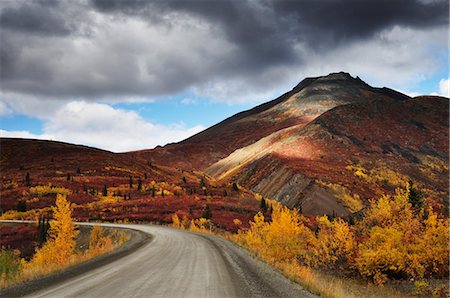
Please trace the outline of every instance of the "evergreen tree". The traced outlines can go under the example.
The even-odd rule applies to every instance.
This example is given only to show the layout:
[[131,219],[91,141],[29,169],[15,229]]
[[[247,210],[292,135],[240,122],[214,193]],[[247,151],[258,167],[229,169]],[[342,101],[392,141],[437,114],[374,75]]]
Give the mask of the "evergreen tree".
[[165,194],[164,196],[164,191],[165,190],[161,189],[161,194],[164,199]]
[[267,212],[267,208],[266,201],[264,198],[261,198],[261,206],[260,206],[263,213]]
[[26,201],[22,200],[20,200],[18,201],[17,210],[19,212],[26,212],[27,210]]
[[140,191],[142,190],[142,181],[140,177],[138,179],[138,189],[137,187],[138,191]]
[[205,187],[206,185],[206,184],[203,177],[202,176],[200,183],[200,187]]
[[102,191],[102,195],[105,196],[109,195],[108,194],[107,188],[105,184]]
[[227,190],[225,188],[224,193],[224,197],[228,196]]
[[130,189],[133,188],[133,180],[132,176],[129,176],[129,185]]
[[414,182],[410,180],[409,183],[410,190],[408,199],[413,208],[418,209],[422,208],[423,204],[423,196],[422,192],[414,187],[413,183]]
[[183,176],[182,180],[186,185],[187,182],[186,177]]
[[48,231],[50,227],[49,220],[43,216],[41,216],[40,218],[39,216],[38,231],[39,243],[44,243],[47,239],[48,235]]
[[76,174],[81,174],[81,171],[79,167],[78,167],[76,172],[78,173]]
[[212,215],[212,212],[209,205],[205,205],[205,207],[201,215],[201,217],[207,219],[211,219]]
[[233,181],[232,188],[234,191],[239,191],[238,185],[234,182]]
[[156,191],[155,187],[156,186],[152,185],[152,197],[155,197]]
[[67,182],[71,182],[70,181],[71,178],[69,173],[68,173],[66,178]]
[[31,187],[31,182],[30,175],[27,171],[27,173],[25,177],[25,185],[29,187],[30,185]]

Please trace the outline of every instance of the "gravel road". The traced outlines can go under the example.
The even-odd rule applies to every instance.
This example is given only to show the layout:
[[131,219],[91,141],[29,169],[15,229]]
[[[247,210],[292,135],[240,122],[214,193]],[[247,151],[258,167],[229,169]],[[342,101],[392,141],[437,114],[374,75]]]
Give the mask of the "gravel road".
[[[128,254],[86,270],[64,280],[46,281],[45,285],[24,297],[315,297],[268,266],[253,257],[245,250],[224,239],[215,236],[184,231],[161,226],[149,225],[135,225],[103,224],[104,226],[119,227],[137,230],[151,235],[151,238]],[[16,292],[14,296],[21,293]]]

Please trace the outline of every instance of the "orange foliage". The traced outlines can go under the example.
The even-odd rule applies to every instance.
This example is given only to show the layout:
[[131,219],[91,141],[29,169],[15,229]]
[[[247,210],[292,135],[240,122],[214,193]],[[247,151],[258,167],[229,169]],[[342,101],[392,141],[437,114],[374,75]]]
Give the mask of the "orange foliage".
[[372,201],[364,219],[358,226],[364,237],[358,247],[358,255],[355,261],[355,265],[361,275],[375,278],[375,282],[382,284],[390,277],[422,278],[427,277],[445,277],[448,273],[449,252],[448,235],[448,219],[439,219],[430,207],[426,220],[424,210],[414,211],[408,200],[409,189],[403,190],[397,189],[395,197],[384,196],[377,201]]
[[356,243],[353,230],[345,221],[339,218],[336,219],[331,222],[326,215],[318,218],[318,228],[319,230],[316,237],[316,244],[313,251],[316,258],[315,264],[318,266],[333,267],[338,266],[341,268],[348,268],[350,263],[352,262],[352,258],[355,252]]
[[50,223],[50,227],[49,234],[51,239],[46,242],[44,246],[36,251],[36,253],[30,263],[31,266],[46,267],[52,267],[66,265],[69,261],[75,247],[75,238],[79,232],[75,229],[75,225],[71,217],[71,204],[67,201],[65,196],[58,194],[56,201],[56,207],[53,207],[53,213],[54,219]]
[[265,259],[283,261],[298,259],[304,263],[309,264],[312,259],[312,255],[309,250],[309,246],[313,244],[314,235],[312,231],[303,224],[303,217],[297,211],[276,205],[273,210],[271,222],[265,222],[263,213],[259,213],[254,217],[254,221],[250,223],[250,230],[239,233],[239,240]]

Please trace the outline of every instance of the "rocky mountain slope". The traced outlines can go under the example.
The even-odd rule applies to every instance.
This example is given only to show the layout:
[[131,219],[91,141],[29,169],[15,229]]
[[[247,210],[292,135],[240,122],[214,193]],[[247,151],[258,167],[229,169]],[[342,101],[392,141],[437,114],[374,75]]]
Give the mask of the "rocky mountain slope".
[[366,102],[379,99],[392,98],[402,100],[410,98],[387,88],[374,88],[368,85],[358,78],[353,78],[347,73],[340,73],[334,73],[324,77],[306,78],[291,90],[278,98],[247,111],[239,113],[181,142],[149,150],[138,151],[135,154],[157,163],[180,167],[185,169],[194,168],[203,170],[215,162],[227,156],[237,149],[247,146],[276,131],[297,125],[304,126],[324,112],[336,106],[356,102]]
[[445,209],[448,195],[448,100],[440,97],[420,97],[407,100],[381,99],[338,106],[326,112],[305,126],[297,125],[278,131],[246,147],[239,149],[206,169],[207,173],[220,180],[235,181],[266,196],[275,198],[292,208],[300,208],[306,213],[318,214],[335,212],[343,215],[360,210],[370,198],[395,189],[412,180],[424,191],[435,199],[434,203]]

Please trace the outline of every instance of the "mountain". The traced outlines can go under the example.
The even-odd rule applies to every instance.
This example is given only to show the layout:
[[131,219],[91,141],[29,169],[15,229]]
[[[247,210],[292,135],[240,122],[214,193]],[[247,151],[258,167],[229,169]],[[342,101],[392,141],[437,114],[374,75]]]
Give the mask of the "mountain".
[[136,155],[160,164],[175,166],[186,169],[194,168],[202,170],[230,154],[237,149],[247,146],[279,130],[297,125],[304,126],[327,110],[340,105],[356,102],[366,102],[374,100],[390,98],[398,100],[406,100],[410,97],[386,88],[374,88],[368,85],[358,78],[354,78],[347,73],[333,73],[324,77],[306,78],[290,91],[271,101],[258,106],[250,110],[239,113],[179,143],[171,144],[153,149],[135,152]]
[[[107,204],[100,210],[100,218],[124,218],[131,214],[137,219],[170,221],[171,214],[179,211],[190,216],[199,215],[206,204],[210,205],[222,225],[233,229],[233,218],[240,218],[246,223],[260,203],[254,199],[254,193],[277,200],[291,208],[299,208],[303,213],[313,215],[332,214],[346,216],[364,209],[370,199],[403,187],[411,181],[427,204],[444,213],[448,212],[449,112],[449,99],[435,96],[410,97],[388,88],[374,88],[347,73],[340,72],[321,77],[306,78],[290,91],[273,100],[233,116],[181,142],[151,149],[116,154],[98,149],[57,142],[1,138],[0,146],[1,196],[0,207],[4,210],[15,209],[18,199],[24,199],[22,194],[30,192],[23,181],[27,172],[35,185],[62,184],[76,194],[82,189],[94,189],[70,198],[79,201],[81,218],[90,217],[81,211],[86,202],[104,202],[97,194],[103,187],[133,196],[131,200],[116,202],[113,212]],[[148,199],[156,187],[164,201]],[[144,191],[136,189],[137,179],[142,179]],[[131,176],[134,180],[133,188],[127,187]],[[43,206],[40,201],[31,201],[36,206]],[[239,184],[239,191],[232,187],[233,183]],[[67,176],[76,177],[66,181]]]
[[448,127],[448,99],[437,97],[419,97],[406,100],[387,99],[359,102],[338,106],[324,113],[306,125],[296,125],[276,132],[246,147],[239,149],[206,169],[206,173],[220,180],[235,181],[265,196],[275,198],[291,208],[301,208],[305,213],[314,214],[333,213],[344,215],[360,210],[368,199],[403,186],[411,179],[428,195],[433,195],[435,202],[443,209],[447,209],[448,187],[448,144],[449,140]]
[[364,208],[368,199],[403,186],[411,180],[428,194],[436,198],[435,203],[442,209],[447,209],[448,183],[446,177],[448,173],[448,99],[440,97],[421,97],[413,98],[389,88],[374,88],[347,73],[342,72],[320,77],[306,78],[291,90],[278,98],[247,111],[235,115],[182,142],[134,153],[139,156],[155,162],[186,169],[198,168],[219,181],[230,183],[234,182],[270,198],[275,198],[291,208],[300,208],[304,213],[346,215]]

